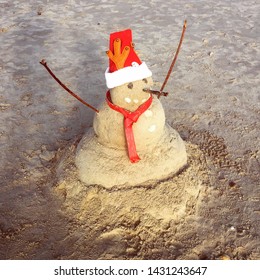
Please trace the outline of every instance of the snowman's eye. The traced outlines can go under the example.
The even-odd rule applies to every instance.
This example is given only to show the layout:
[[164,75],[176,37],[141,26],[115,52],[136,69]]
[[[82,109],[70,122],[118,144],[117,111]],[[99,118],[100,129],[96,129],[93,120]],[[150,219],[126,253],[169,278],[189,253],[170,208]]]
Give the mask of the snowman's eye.
[[147,79],[145,78],[142,80],[146,83],[148,83]]
[[134,88],[133,87],[133,83],[131,82],[126,86],[130,89]]

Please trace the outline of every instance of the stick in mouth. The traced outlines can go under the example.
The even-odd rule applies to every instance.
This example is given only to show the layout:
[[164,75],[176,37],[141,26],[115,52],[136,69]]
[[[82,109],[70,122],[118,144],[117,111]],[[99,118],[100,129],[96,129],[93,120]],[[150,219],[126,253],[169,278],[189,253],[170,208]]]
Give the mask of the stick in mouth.
[[168,92],[164,92],[155,90],[147,89],[149,88],[144,88],[143,91],[148,93],[157,95],[158,96],[162,96],[160,95],[167,96],[168,94]]

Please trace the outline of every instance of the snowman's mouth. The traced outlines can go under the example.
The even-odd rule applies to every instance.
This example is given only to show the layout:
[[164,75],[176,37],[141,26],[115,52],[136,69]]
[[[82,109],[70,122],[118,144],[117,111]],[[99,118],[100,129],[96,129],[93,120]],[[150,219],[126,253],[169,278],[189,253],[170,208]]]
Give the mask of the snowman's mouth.
[[150,89],[151,88],[144,88],[143,91],[148,93],[157,95],[158,96],[162,96],[160,95],[167,96],[168,94],[168,92],[159,91]]

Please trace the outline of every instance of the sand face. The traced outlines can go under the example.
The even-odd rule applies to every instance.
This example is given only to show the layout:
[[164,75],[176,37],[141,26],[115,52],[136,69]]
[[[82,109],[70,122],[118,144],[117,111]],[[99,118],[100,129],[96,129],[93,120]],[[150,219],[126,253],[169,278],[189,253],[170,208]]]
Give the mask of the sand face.
[[143,89],[148,88],[149,88],[154,85],[153,81],[151,77],[150,77],[137,81],[132,82],[110,89],[111,97],[112,102],[117,105],[130,111],[134,111],[149,98],[149,94],[143,91]]
[[[71,0],[67,1],[5,1],[0,2],[0,23],[1,48],[0,71],[1,76],[0,93],[1,124],[0,141],[1,147],[0,234],[0,259],[221,259],[260,259],[259,250],[259,65],[256,60],[260,55],[259,41],[259,4],[255,1],[191,1],[180,5],[180,1],[136,1],[126,2],[110,1],[99,5],[95,2]],[[131,27],[138,54],[153,72],[154,88],[159,89],[164,79],[178,43],[184,18],[188,20],[187,30],[179,57],[166,89],[169,93],[168,98],[161,98],[167,122],[178,131],[187,144],[188,166],[179,176],[166,179],[155,184],[124,189],[113,188],[109,190],[93,185],[87,189],[76,177],[76,169],[71,160],[81,138],[92,125],[95,113],[69,96],[54,82],[38,62],[44,57],[60,79],[85,100],[97,107],[104,101],[106,90],[104,74],[108,62],[105,52],[108,48],[108,35],[112,32]],[[58,169],[62,160],[68,169]],[[58,181],[57,172],[62,179]]]

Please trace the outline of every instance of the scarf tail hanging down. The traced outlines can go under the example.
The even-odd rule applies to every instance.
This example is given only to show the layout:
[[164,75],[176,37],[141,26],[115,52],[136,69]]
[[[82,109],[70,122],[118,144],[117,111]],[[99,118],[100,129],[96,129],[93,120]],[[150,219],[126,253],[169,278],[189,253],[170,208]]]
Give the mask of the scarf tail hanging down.
[[111,97],[110,95],[110,91],[107,91],[106,100],[110,108],[116,111],[121,113],[124,117],[124,128],[127,145],[128,151],[128,155],[131,162],[134,163],[138,162],[140,159],[137,153],[133,131],[133,123],[137,122],[137,121],[142,114],[149,108],[152,103],[152,96],[150,95],[149,99],[138,107],[134,112],[129,111],[112,103]]

